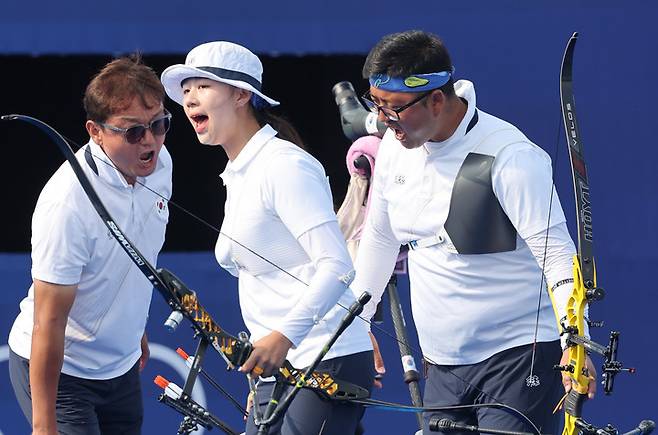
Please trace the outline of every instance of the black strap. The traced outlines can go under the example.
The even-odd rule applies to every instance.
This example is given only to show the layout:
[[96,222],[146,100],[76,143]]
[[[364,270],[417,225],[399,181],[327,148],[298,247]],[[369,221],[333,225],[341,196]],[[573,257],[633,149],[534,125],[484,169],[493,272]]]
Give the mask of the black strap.
[[85,148],[84,153],[85,155],[85,159],[87,163],[94,173],[98,176],[99,174],[97,166],[93,158],[89,145],[88,144]]
[[465,134],[467,134],[477,123],[479,119],[478,111],[479,110],[475,109],[474,113],[467,127]]

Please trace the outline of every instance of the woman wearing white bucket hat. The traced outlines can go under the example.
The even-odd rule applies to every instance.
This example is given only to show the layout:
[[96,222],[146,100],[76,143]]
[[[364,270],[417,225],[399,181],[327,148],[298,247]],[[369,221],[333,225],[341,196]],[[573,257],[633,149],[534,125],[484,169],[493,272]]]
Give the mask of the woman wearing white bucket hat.
[[[309,365],[333,332],[345,313],[344,308],[355,300],[348,286],[354,275],[351,261],[336,220],[329,186],[322,165],[293,142],[301,143],[293,127],[267,112],[269,108],[280,104],[261,91],[262,65],[257,56],[247,49],[234,43],[219,41],[200,45],[190,51],[184,65],[174,65],[164,71],[161,78],[167,95],[182,106],[201,144],[222,146],[230,160],[221,176],[227,190],[224,219],[215,252],[218,263],[238,278],[241,311],[255,349],[240,370],[262,378],[258,385],[259,405],[263,410],[270,396],[273,383],[262,379],[275,373],[286,358],[298,369]],[[347,434],[355,432],[363,412],[362,407],[321,400],[315,392],[303,389],[292,403],[283,419],[270,429],[270,434]],[[335,377],[370,389],[374,377],[372,347],[365,323],[357,319],[340,337],[326,356],[318,370],[331,372]],[[247,434],[255,434],[257,430],[251,416],[247,424]]]

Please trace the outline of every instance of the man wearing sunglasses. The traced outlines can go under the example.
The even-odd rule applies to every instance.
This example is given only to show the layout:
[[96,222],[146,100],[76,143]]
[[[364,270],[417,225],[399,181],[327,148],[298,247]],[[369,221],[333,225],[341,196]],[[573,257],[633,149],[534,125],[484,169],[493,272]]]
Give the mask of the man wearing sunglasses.
[[[453,81],[454,69],[446,48],[436,35],[420,31],[409,31],[385,36],[369,53],[362,73],[371,85],[362,100],[388,128],[380,145],[374,175],[368,215],[359,248],[353,291],[372,290],[373,299],[362,315],[371,316],[391,273],[401,245],[407,245],[412,309],[426,368],[424,406],[462,404],[504,403],[520,410],[544,433],[557,433],[558,419],[550,414],[561,394],[560,374],[552,369],[562,357],[555,317],[562,319],[572,287],[572,259],[575,249],[566,227],[565,218],[553,186],[550,157],[514,126],[477,108],[474,84],[466,80]],[[485,407],[425,414],[424,434],[429,434],[428,422],[431,415],[483,428],[531,432],[536,431],[511,413],[498,409]],[[547,296],[540,298],[545,278],[550,288],[556,316]],[[596,374],[590,363],[590,375]]]
[[[68,163],[64,163],[50,179],[39,196],[32,220],[32,284],[10,333],[10,378],[21,408],[32,425],[34,434],[140,434],[143,412],[139,374],[149,356],[145,327],[153,287],[120,248],[96,213]],[[92,80],[85,91],[86,128],[91,140],[75,154],[83,170],[116,222],[147,259],[154,265],[163,243],[168,216],[167,201],[154,195],[145,186],[169,199],[171,192],[172,160],[163,144],[172,116],[163,108],[164,90],[156,73],[136,58],[122,58],[110,62]]]

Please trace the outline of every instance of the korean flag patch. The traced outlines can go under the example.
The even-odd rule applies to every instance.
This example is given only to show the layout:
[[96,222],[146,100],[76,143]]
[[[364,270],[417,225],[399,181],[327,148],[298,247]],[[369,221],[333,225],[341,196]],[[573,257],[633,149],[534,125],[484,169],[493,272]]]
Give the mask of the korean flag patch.
[[161,198],[156,201],[156,210],[159,215],[165,215],[167,212],[167,201]]

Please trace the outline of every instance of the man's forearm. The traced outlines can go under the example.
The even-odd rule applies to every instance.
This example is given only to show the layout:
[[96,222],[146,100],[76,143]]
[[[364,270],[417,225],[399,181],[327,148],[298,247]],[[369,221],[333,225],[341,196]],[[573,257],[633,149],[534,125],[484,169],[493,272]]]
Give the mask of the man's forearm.
[[64,345],[64,329],[53,325],[44,325],[36,323],[33,330],[31,355],[30,360],[30,386],[32,402],[33,422],[33,431],[44,431],[44,433],[56,433],[56,422],[55,405],[57,396],[58,384],[63,361]]
[[34,322],[32,338],[30,361],[30,384],[32,403],[34,433],[47,434],[56,434],[56,416],[55,412],[58,386],[60,374],[63,362],[65,333],[69,313],[75,299],[77,285],[60,285],[34,280]]

